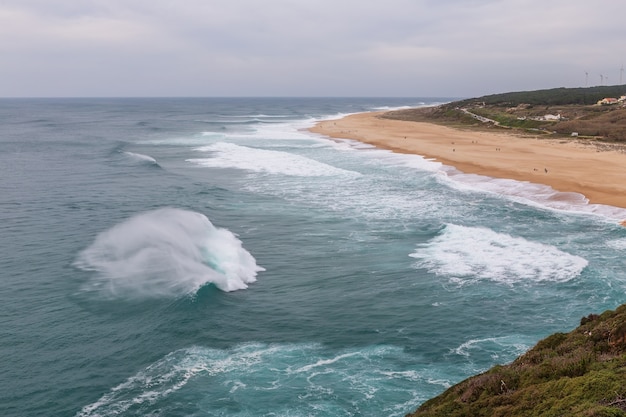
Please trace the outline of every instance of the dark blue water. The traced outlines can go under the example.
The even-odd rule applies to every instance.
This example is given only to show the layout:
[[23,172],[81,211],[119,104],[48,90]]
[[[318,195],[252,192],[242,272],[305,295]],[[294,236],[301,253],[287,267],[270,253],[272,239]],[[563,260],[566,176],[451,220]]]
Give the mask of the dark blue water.
[[398,155],[349,141],[334,141],[302,131],[317,120],[368,110],[432,104],[446,99],[5,99],[0,102],[0,415],[10,416],[401,416],[465,377],[516,357],[548,333],[572,329],[582,316],[624,303],[626,230],[616,223],[624,211],[586,205],[577,196],[561,195],[544,187],[465,175],[417,156]]

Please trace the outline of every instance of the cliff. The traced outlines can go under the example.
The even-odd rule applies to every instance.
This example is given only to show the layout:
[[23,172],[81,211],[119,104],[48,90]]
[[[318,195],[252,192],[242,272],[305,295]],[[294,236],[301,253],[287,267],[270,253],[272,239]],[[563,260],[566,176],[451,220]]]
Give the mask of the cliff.
[[581,325],[569,333],[557,333],[546,338],[525,354],[508,365],[497,366],[482,374],[470,378],[450,388],[441,395],[426,402],[415,413],[406,415],[412,417],[441,416],[449,417],[486,416],[492,417],[543,416],[565,416],[610,417],[626,416],[626,304],[613,311],[607,311],[600,315],[593,314],[581,319]]

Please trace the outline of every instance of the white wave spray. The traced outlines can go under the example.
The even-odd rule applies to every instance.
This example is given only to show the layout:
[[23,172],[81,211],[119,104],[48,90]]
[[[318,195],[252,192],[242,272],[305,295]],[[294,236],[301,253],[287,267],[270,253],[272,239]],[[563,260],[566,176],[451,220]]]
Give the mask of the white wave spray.
[[225,291],[232,291],[247,288],[248,284],[256,281],[257,272],[265,270],[256,264],[254,257],[242,247],[242,243],[230,230],[214,227],[207,217],[199,213],[175,208],[164,208],[139,214],[98,235],[93,243],[78,255],[74,265],[83,270],[96,272],[82,289],[99,293],[112,298],[141,298],[174,297],[194,293],[201,287],[210,283]]
[[565,282],[577,277],[588,264],[586,259],[566,253],[552,246],[496,232],[486,228],[467,227],[458,225],[448,224],[441,234],[426,244],[421,245],[410,256],[417,259],[416,267],[424,268],[438,275],[448,276],[453,282],[466,283],[484,279],[506,284],[546,282]]
[[211,145],[197,148],[194,150],[205,153],[210,152],[214,154],[209,158],[202,158],[188,159],[187,161],[201,166],[217,168],[235,168],[259,173],[278,174],[300,177],[343,176],[358,177],[359,173],[342,169],[302,156],[286,152],[248,147],[230,143],[221,142]]
[[155,158],[152,157],[148,155],[126,151],[122,153],[129,158],[129,159],[138,163],[144,163],[149,164],[158,165],[158,163]]

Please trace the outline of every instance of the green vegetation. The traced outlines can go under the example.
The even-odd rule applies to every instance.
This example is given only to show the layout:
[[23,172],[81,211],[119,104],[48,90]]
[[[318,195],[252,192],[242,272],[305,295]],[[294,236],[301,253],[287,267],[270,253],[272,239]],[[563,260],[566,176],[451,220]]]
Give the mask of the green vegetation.
[[512,92],[485,96],[475,99],[462,100],[456,103],[462,106],[470,105],[478,101],[487,105],[512,106],[517,106],[521,104],[537,105],[542,106],[570,105],[574,104],[581,105],[594,105],[600,100],[607,97],[619,97],[626,93],[626,86],[619,85],[617,86],[599,86],[587,88],[559,88],[542,90],[519,92]]
[[613,417],[626,416],[626,304],[613,311],[608,311],[600,315],[592,315],[582,318],[580,327],[569,333],[556,333],[539,342],[534,348],[508,365],[495,367],[485,373],[470,378],[452,387],[439,396],[426,402],[414,413],[407,417],[424,417],[433,416],[460,417],[470,416],[509,417],[540,416],[551,417],[566,416]]
[[[458,101],[431,108],[410,109],[386,113],[385,117],[395,119],[437,123],[459,128],[484,129],[509,129],[521,134],[544,135],[563,137],[584,137],[597,140],[617,142],[626,141],[626,108],[624,102],[611,105],[597,105],[598,101],[607,97],[618,98],[626,93],[626,86],[605,86],[588,88],[562,88],[524,92],[505,93]],[[477,119],[471,114],[492,120],[488,121]]]
[[546,125],[547,123],[527,118],[528,117],[521,118],[513,114],[505,112],[499,112],[482,108],[476,108],[472,110],[472,113],[497,121],[500,127],[516,128],[521,129],[540,129]]

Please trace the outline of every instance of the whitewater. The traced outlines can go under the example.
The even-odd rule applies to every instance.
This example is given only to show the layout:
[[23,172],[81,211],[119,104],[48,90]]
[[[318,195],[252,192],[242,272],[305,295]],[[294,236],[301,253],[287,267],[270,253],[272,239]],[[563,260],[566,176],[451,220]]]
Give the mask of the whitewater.
[[431,105],[450,100],[442,98],[264,98],[156,99],[0,99],[0,330],[0,414],[4,416],[402,416],[464,378],[515,358],[551,332],[572,330],[582,317],[624,304],[626,231],[615,219],[626,217],[623,209],[588,204],[582,196],[559,193],[544,186],[466,174],[417,155],[397,154],[350,140],[334,140],[306,131],[314,123],[357,112]]

